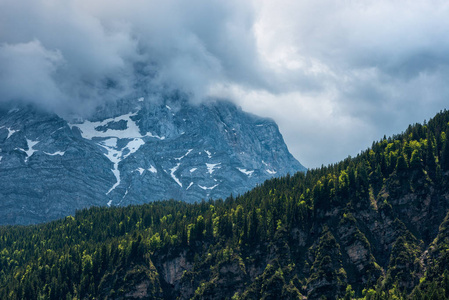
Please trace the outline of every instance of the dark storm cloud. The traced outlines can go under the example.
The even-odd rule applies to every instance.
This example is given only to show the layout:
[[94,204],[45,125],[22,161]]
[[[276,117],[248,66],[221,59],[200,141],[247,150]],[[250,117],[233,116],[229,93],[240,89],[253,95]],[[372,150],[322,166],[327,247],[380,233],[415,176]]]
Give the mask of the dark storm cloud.
[[251,6],[232,1],[96,1],[92,3],[85,1],[4,0],[0,4],[0,96],[3,101],[13,99],[42,103],[57,110],[92,107],[102,101],[113,100],[145,90],[156,90],[163,87],[183,90],[191,94],[193,99],[199,100],[207,95],[209,87],[217,82],[239,82],[244,85],[261,85],[263,78],[259,76],[255,40],[252,33],[253,17]]
[[180,89],[190,94],[192,101],[204,101],[209,97],[231,98],[247,111],[274,118],[278,123],[291,151],[305,166],[312,167],[337,161],[369,147],[373,141],[404,130],[409,123],[421,122],[447,106],[449,95],[449,6],[446,1],[402,0],[395,1],[279,0],[237,1],[207,0],[119,0],[115,1],[97,0],[1,0],[0,8],[0,101],[19,100],[37,103],[61,113],[88,111],[100,103],[126,97],[140,97],[166,89]]
[[0,75],[3,80],[0,83],[0,97],[2,101],[17,100],[40,103],[47,107],[60,111],[67,109],[84,108],[100,100],[123,96],[131,87],[134,74],[131,66],[141,58],[135,50],[137,46],[127,30],[122,28],[108,33],[99,20],[79,10],[76,6],[56,1],[13,1],[5,0],[0,3],[0,25],[2,29],[0,37]]

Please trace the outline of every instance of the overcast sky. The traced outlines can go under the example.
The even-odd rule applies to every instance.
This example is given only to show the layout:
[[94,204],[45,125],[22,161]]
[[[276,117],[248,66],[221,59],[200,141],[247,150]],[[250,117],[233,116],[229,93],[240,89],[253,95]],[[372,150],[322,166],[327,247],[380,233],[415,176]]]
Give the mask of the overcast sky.
[[272,118],[277,122],[291,152],[305,166],[311,168],[336,162],[369,147],[373,141],[402,131],[411,123],[422,122],[449,105],[449,5],[447,1],[417,0],[335,1],[327,0],[258,0],[250,1],[226,0],[121,0],[0,0],[0,101],[23,100],[40,104],[59,113],[88,111],[103,101],[110,101],[133,94],[143,94],[163,88],[184,89],[196,103],[215,97],[231,99],[246,111]]

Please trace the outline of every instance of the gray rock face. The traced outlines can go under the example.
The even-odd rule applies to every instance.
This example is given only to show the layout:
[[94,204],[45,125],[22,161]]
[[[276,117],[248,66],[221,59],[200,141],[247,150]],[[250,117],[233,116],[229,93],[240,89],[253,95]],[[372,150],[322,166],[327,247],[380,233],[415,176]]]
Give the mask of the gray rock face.
[[303,166],[290,154],[276,125],[273,121],[246,113],[229,102],[220,101],[194,106],[184,99],[174,98],[156,103],[140,99],[102,106],[89,120],[75,120],[67,121],[56,115],[40,111],[31,107],[23,107],[0,110],[0,224],[30,224],[51,220],[71,214],[77,209],[93,206],[138,204],[171,198],[190,202],[213,198],[224,198],[232,194],[243,193],[269,178],[306,170]]

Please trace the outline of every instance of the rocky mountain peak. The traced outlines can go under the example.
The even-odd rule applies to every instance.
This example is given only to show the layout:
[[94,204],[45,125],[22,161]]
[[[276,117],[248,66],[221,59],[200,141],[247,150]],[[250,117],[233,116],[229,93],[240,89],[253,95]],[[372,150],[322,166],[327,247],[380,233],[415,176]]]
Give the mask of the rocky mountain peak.
[[130,205],[171,198],[190,202],[213,198],[224,198],[232,194],[243,193],[269,178],[306,170],[289,152],[277,126],[272,120],[245,113],[231,102],[217,101],[195,105],[180,97],[172,97],[157,101],[151,101],[140,97],[102,106],[88,118],[73,118],[68,121],[54,114],[44,112],[29,106],[3,109],[0,113],[0,178],[2,224],[25,224],[45,221],[72,214],[74,210],[95,205]]

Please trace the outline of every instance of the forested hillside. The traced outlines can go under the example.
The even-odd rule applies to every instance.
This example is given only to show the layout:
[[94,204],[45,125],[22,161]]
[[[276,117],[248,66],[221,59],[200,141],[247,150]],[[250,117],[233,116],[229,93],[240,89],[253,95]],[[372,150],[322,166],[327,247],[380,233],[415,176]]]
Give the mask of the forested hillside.
[[411,125],[404,133],[375,142],[370,149],[336,164],[268,181],[243,195],[220,200],[190,204],[174,201],[163,201],[139,206],[86,209],[64,219],[45,224],[23,227],[0,227],[0,299],[120,299],[132,298],[167,299],[321,299],[352,298],[379,299],[449,299],[449,136],[449,111],[443,111],[426,123]]

